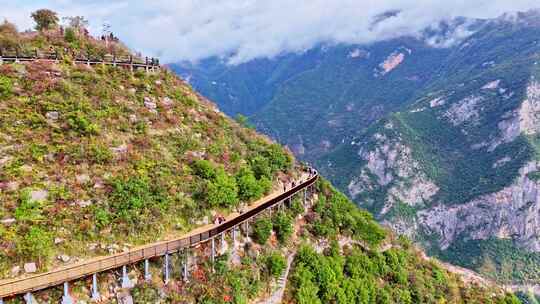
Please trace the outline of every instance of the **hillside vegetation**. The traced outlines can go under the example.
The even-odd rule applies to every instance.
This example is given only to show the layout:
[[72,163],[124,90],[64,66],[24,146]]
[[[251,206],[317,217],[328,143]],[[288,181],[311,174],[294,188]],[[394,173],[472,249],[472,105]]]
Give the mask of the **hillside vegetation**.
[[[0,28],[0,41],[11,43],[0,47],[38,48],[42,50],[59,49],[63,56],[59,63],[39,61],[21,64],[5,64],[0,67],[0,202],[0,278],[17,275],[19,270],[9,272],[14,266],[36,261],[39,271],[55,266],[58,254],[73,257],[109,254],[137,244],[142,244],[187,231],[198,225],[208,223],[215,212],[226,213],[269,192],[277,181],[278,174],[292,169],[292,157],[278,145],[229,119],[210,102],[199,96],[181,80],[165,69],[155,73],[135,72],[105,65],[89,66],[72,64],[73,54],[112,51],[104,43],[80,32],[69,42],[57,27],[40,32],[18,33],[10,23],[4,23]],[[117,44],[117,48],[128,51]]]
[[[180,302],[213,304],[236,303],[258,303],[272,294],[276,282],[282,275],[287,263],[285,256],[296,252],[283,302],[304,304],[327,303],[473,303],[514,304],[521,303],[516,297],[493,286],[478,286],[464,283],[460,277],[445,270],[434,261],[427,261],[404,237],[396,240],[377,224],[369,213],[358,208],[342,194],[337,191],[325,179],[316,183],[317,195],[312,209],[305,210],[297,198],[289,209],[260,217],[254,224],[251,236],[256,242],[239,250],[246,253],[236,263],[229,253],[219,257],[213,273],[209,262],[194,272],[192,278],[188,284],[173,283],[164,295],[160,295],[161,283],[155,280],[150,284],[140,284],[132,292],[135,301],[142,303],[176,303]],[[351,241],[340,245],[346,239]]]

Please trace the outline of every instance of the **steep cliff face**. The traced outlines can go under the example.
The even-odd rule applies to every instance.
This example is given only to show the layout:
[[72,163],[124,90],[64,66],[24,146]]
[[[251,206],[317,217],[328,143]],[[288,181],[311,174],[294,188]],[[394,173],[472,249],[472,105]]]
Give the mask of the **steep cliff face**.
[[395,114],[371,129],[361,137],[354,139],[348,148],[349,152],[356,151],[357,171],[348,178],[347,193],[360,204],[374,212],[381,221],[400,233],[413,237],[436,251],[445,250],[456,241],[502,239],[509,240],[516,246],[532,252],[540,252],[540,221],[538,217],[540,210],[540,186],[538,177],[540,164],[537,160],[537,141],[540,124],[540,86],[534,75],[534,68],[531,77],[522,80],[521,88],[514,83],[499,79],[486,82],[483,78],[473,80],[473,86],[459,86],[454,90],[430,94],[414,103],[407,111]]
[[527,174],[538,171],[538,162],[534,161],[528,163],[520,170],[518,178],[509,186],[498,192],[484,195],[464,204],[456,206],[446,206],[442,204],[438,204],[432,207],[418,212],[418,224],[439,237],[439,244],[442,249],[446,249],[452,242],[463,234],[472,239],[487,239],[494,237],[513,240],[522,247],[532,251],[540,252],[540,222],[538,216],[540,209],[539,191],[540,185],[529,178]]
[[[316,164],[322,173],[360,205],[369,209],[383,222],[423,243],[435,253],[453,248],[456,242],[495,239],[507,241],[515,248],[537,251],[537,235],[534,217],[536,200],[529,198],[536,189],[536,165],[539,142],[539,108],[540,15],[537,11],[517,15],[511,19],[505,17],[477,22],[466,37],[450,45],[435,44],[429,39],[401,38],[369,45],[346,45],[318,47],[301,54],[291,54],[267,61],[254,61],[224,70],[200,69],[183,69],[182,73],[192,73],[195,86],[225,105],[251,103],[251,97],[220,93],[222,88],[232,88],[236,83],[249,90],[262,105],[256,112],[245,112],[259,129],[286,144],[302,159]],[[243,84],[252,68],[264,85],[257,88]],[[218,85],[208,85],[214,80]]]

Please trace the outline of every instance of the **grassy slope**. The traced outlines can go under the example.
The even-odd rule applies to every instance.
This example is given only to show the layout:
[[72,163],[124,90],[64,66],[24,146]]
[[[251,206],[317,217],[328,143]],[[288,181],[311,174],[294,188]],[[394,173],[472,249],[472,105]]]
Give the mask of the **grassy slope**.
[[[27,64],[9,64],[0,67],[0,219],[16,219],[14,224],[0,224],[0,278],[8,277],[9,268],[27,262],[36,261],[41,272],[57,263],[54,257],[60,254],[78,256],[107,254],[121,249],[125,244],[132,245],[144,243],[190,230],[202,219],[211,217],[211,211],[227,212],[241,203],[259,197],[270,190],[271,182],[280,170],[287,170],[291,164],[291,156],[280,147],[249,129],[242,127],[219,112],[213,104],[198,96],[182,81],[166,70],[155,74],[137,73],[105,66],[73,66],[68,56],[58,64],[35,62]],[[14,39],[24,48],[39,46],[43,48],[72,47],[77,51],[104,48],[99,42],[82,36],[75,42],[67,44],[54,30],[27,38],[18,36]],[[102,244],[94,250],[86,249],[89,243]],[[41,192],[44,196],[37,200],[31,198]]]

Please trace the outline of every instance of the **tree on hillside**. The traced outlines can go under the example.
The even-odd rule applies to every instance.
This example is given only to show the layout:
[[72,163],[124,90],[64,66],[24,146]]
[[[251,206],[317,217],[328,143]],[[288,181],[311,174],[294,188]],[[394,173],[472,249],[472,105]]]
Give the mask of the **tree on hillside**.
[[72,16],[68,17],[63,17],[62,20],[70,27],[78,31],[80,31],[84,29],[88,26],[89,23],[87,19],[86,19],[82,16]]
[[0,26],[0,47],[3,48],[13,48],[17,46],[18,44],[18,38],[19,36],[18,31],[16,27],[13,23],[11,23],[6,20],[4,20],[4,21]]
[[31,14],[31,16],[36,24],[35,29],[36,27],[36,30],[40,31],[53,28],[57,26],[59,21],[59,19],[56,12],[53,11],[48,9],[39,9]]

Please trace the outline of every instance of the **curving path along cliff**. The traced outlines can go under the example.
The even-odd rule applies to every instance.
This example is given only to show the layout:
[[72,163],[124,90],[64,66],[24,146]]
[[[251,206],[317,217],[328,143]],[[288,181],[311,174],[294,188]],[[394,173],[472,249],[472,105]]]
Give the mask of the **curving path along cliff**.
[[193,247],[203,242],[209,241],[213,242],[215,237],[220,236],[255,217],[261,213],[289,199],[293,196],[309,189],[318,180],[318,171],[310,170],[312,174],[304,174],[296,186],[284,191],[277,191],[253,203],[242,214],[236,213],[230,214],[223,223],[207,225],[194,230],[189,233],[178,238],[158,242],[137,247],[126,252],[91,259],[36,275],[0,281],[0,299],[13,296],[36,291],[63,284],[75,280],[109,270],[136,263],[143,260],[166,255],[188,248]]

